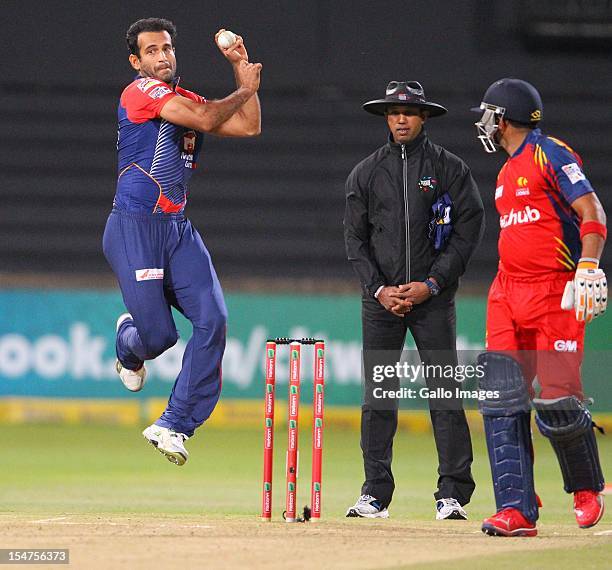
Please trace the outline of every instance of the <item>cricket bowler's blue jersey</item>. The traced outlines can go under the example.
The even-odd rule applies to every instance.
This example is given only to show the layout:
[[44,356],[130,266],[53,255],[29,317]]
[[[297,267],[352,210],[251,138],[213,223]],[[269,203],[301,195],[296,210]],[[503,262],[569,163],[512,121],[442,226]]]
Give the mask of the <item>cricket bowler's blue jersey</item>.
[[160,117],[161,110],[168,100],[177,96],[186,97],[198,103],[206,104],[206,100],[199,95],[176,86],[172,86],[154,78],[139,77],[126,87],[121,96],[118,111],[118,137],[117,141],[118,163],[118,178],[114,206],[118,210],[134,213],[162,214],[183,212],[188,196],[187,183],[196,165],[202,142],[202,135],[191,129],[168,122]]

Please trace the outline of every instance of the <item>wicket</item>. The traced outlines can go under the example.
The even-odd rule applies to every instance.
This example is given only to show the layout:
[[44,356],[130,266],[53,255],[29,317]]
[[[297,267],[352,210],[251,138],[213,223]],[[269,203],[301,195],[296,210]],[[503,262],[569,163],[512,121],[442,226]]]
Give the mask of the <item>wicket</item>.
[[321,493],[324,387],[325,346],[324,341],[311,338],[294,339],[284,338],[277,338],[266,342],[264,455],[262,520],[269,522],[272,516],[272,491],[274,428],[274,417],[277,345],[289,345],[289,385],[288,408],[288,443],[286,459],[286,509],[284,514],[286,522],[301,522],[309,519],[305,512],[304,519],[298,517],[296,505],[299,445],[298,447],[298,426],[301,376],[301,345],[314,345],[312,458],[311,497],[310,519],[314,522],[320,520],[321,512]]

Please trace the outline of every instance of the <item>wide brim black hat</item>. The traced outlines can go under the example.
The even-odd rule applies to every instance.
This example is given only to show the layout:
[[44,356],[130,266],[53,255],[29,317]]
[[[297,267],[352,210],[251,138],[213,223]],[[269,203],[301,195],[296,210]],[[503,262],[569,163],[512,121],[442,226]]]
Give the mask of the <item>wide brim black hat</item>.
[[430,117],[435,117],[443,115],[448,112],[446,108],[441,105],[426,100],[424,90],[420,83],[413,81],[402,82],[392,81],[387,86],[385,98],[369,101],[363,104],[363,109],[368,112],[380,116],[384,116],[388,107],[399,105],[417,107],[426,111]]

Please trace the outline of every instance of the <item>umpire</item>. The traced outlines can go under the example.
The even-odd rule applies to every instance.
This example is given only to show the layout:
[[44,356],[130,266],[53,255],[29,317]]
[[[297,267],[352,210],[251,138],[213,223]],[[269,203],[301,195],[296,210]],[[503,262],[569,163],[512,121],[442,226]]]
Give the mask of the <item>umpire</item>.
[[[422,85],[415,81],[392,81],[387,86],[385,98],[364,103],[363,110],[386,118],[390,133],[388,142],[358,164],[347,178],[344,230],[347,255],[362,285],[362,326],[364,355],[365,387],[361,426],[361,445],[364,461],[365,479],[358,502],[347,511],[348,517],[387,518],[395,485],[391,468],[393,439],[397,429],[398,399],[379,403],[374,396],[373,363],[398,362],[408,328],[424,364],[457,365],[454,299],[459,280],[481,238],[484,227],[484,211],[477,187],[466,164],[456,156],[430,141],[423,127],[427,118],[441,116],[448,111],[440,105],[427,101]],[[460,398],[440,402],[430,401],[430,413],[438,455],[438,488],[435,494],[437,519],[468,518],[462,506],[469,502],[475,486],[471,474],[472,450],[469,429]],[[429,388],[453,388],[459,385],[452,379],[426,379]],[[390,385],[399,387],[399,379],[393,378]]]

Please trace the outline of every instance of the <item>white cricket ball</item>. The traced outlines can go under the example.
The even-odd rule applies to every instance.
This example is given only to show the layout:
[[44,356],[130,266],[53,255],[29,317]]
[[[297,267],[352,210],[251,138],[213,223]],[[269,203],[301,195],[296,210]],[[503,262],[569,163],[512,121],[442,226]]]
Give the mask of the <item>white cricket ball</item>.
[[225,50],[235,43],[237,38],[236,34],[228,30],[225,30],[218,36],[217,41],[218,45]]

